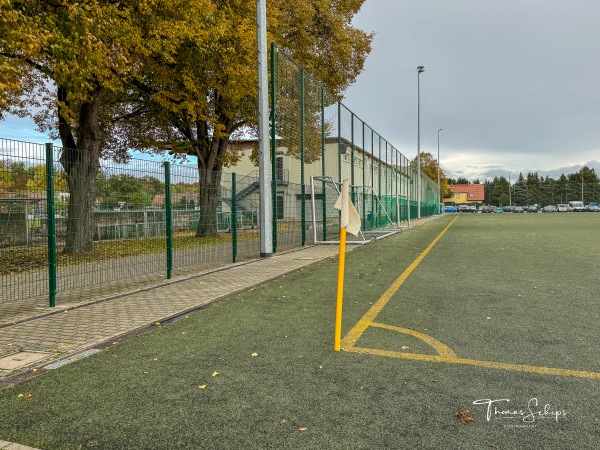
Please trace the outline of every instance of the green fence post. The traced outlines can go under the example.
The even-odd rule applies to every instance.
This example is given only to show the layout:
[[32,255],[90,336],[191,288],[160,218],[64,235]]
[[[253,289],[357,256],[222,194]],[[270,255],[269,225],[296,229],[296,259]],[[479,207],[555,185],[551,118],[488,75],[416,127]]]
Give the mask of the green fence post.
[[300,122],[301,156],[301,209],[301,245],[305,247],[306,239],[306,209],[305,198],[306,194],[305,185],[305,130],[304,125],[305,119],[304,86],[304,71],[302,68],[300,71],[301,83],[300,82],[301,101]]
[[355,193],[355,160],[354,162],[355,154],[354,129],[354,114],[352,111],[351,116],[351,156],[350,154],[351,162],[351,182],[350,180],[351,188],[351,199],[354,205],[356,204]]
[[375,163],[374,158],[375,158],[374,151],[374,132],[371,128],[371,153],[372,157],[371,172],[371,182],[372,186],[371,193],[371,209],[370,214],[371,216],[369,221],[370,223],[370,229],[373,229],[374,225],[375,209],[375,192],[374,194],[375,186],[374,171],[375,167]]
[[[378,135],[378,156],[379,160],[378,167],[378,195],[380,199],[383,199],[381,182],[382,174],[382,168],[381,141],[381,137],[382,136]],[[381,204],[377,202],[377,214],[375,222],[375,228],[379,228],[381,220]]]
[[47,238],[48,256],[47,255],[48,268],[49,306],[55,308],[57,285],[57,262],[56,239],[55,212],[54,185],[53,154],[53,143],[45,143],[46,155],[46,181],[47,219]]
[[165,219],[166,241],[167,280],[172,278],[173,258],[173,247],[172,224],[172,214],[171,191],[170,162],[164,162],[165,180]]
[[232,255],[233,263],[237,262],[236,261],[237,255],[237,205],[236,180],[236,174],[235,172],[231,174],[232,178],[231,195],[232,195],[231,214],[231,222],[232,244]]
[[337,151],[338,155],[338,171],[339,183],[342,183],[342,158],[341,147],[342,143],[341,130],[341,102],[339,101],[337,102],[338,110],[338,147]]
[[277,218],[278,214],[277,207],[277,187],[276,164],[276,90],[275,86],[276,82],[276,74],[275,70],[276,66],[276,57],[275,44],[272,42],[270,52],[271,62],[271,135],[271,148],[272,192],[272,224],[273,228],[272,233],[273,248],[272,250],[274,254],[277,250],[277,242],[278,238],[277,233],[278,229],[277,224]]
[[362,190],[362,221],[361,226],[364,231],[366,224],[366,194],[365,190],[366,182],[366,145],[365,134],[366,124],[362,121],[362,125]]
[[[326,177],[325,147],[325,108],[324,104],[325,90],[323,84],[321,87],[321,150],[322,172],[322,177]],[[327,232],[326,227],[327,219],[325,181],[323,178],[322,183],[322,209],[323,237],[323,241],[327,241]]]

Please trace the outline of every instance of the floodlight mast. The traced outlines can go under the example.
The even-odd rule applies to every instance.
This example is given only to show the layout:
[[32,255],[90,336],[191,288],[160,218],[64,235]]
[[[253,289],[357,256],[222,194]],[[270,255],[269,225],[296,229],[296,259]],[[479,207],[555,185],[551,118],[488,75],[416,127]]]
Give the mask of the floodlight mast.
[[418,91],[417,89],[418,97],[418,109],[417,120],[418,124],[417,159],[418,172],[417,177],[417,219],[421,218],[421,172],[420,149],[420,74],[425,71],[425,66],[417,66]]
[[[259,177],[260,207],[260,257],[270,257],[273,253],[272,219],[273,215],[272,204],[272,174],[270,169],[271,163],[269,145],[268,69],[267,50],[267,27],[266,0],[257,0],[256,4],[257,8],[256,18],[257,30],[258,87],[258,106],[259,120],[258,124],[259,134]],[[276,126],[273,122],[271,126]]]
[[438,153],[437,157],[438,173],[438,214],[441,214],[442,206],[441,208],[442,201],[441,194],[440,173],[440,132],[444,130],[440,128],[438,131]]

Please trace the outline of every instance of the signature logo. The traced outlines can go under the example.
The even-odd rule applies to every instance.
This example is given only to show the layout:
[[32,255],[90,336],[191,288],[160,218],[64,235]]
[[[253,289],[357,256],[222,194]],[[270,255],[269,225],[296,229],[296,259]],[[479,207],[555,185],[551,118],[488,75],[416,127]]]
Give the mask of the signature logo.
[[514,407],[510,406],[510,399],[480,399],[473,402],[474,405],[484,405],[487,407],[486,418],[488,422],[493,419],[506,419],[519,420],[526,424],[532,424],[539,420],[553,420],[558,423],[560,419],[564,418],[568,414],[565,410],[554,408],[548,402],[542,406],[536,397],[529,399],[525,408]]

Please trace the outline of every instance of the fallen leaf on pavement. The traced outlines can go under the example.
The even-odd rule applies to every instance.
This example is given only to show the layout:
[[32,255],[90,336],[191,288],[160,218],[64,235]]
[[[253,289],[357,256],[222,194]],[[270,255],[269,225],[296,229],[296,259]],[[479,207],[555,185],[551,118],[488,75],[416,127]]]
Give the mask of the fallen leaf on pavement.
[[466,424],[470,424],[470,423],[475,421],[476,420],[471,417],[470,416],[470,412],[468,409],[464,408],[455,413],[455,414],[459,419],[461,423]]

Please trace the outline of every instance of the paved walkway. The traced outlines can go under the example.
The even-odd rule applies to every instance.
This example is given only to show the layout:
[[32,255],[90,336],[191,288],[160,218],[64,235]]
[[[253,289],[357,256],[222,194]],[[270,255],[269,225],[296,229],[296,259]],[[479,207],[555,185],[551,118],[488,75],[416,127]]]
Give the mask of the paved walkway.
[[35,371],[40,373],[50,362],[68,357],[106,342],[118,339],[122,335],[179,315],[314,263],[336,255],[338,250],[334,245],[321,245],[274,255],[270,258],[253,260],[227,266],[191,276],[174,279],[146,288],[123,293],[109,298],[77,303],[73,297],[58,308],[35,306],[31,310],[32,302],[45,300],[40,299],[17,305],[0,305],[1,326],[0,331],[0,386],[9,384],[13,375]]

